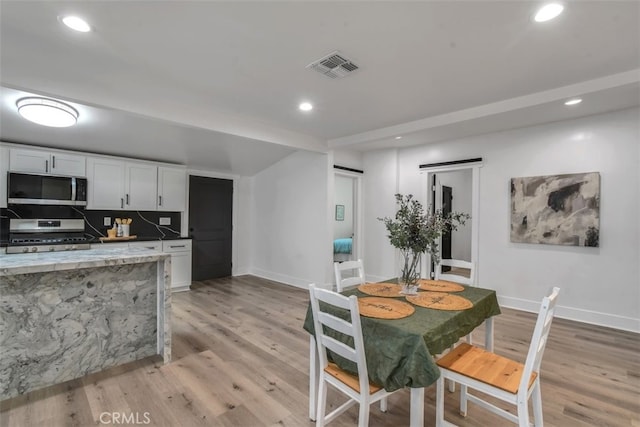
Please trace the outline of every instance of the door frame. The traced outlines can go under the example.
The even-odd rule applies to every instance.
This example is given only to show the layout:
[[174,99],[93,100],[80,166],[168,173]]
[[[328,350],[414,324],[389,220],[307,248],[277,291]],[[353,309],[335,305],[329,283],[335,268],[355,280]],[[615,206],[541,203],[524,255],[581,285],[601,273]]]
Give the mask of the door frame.
[[[472,272],[471,283],[475,285],[478,283],[479,273],[479,235],[480,213],[479,207],[480,195],[480,169],[483,165],[482,159],[471,162],[464,161],[458,162],[448,162],[448,164],[438,164],[431,167],[427,165],[421,166],[420,172],[423,176],[421,180],[422,192],[422,199],[427,201],[427,205],[431,206],[435,206],[436,200],[433,200],[433,183],[433,176],[439,173],[461,170],[472,170],[472,197],[471,224],[472,228],[471,235],[471,261],[475,267]],[[423,257],[422,264],[422,271],[428,271],[432,278],[434,273],[431,265],[431,261],[427,262],[427,257]]]
[[189,178],[191,175],[204,177],[230,180],[233,182],[232,209],[232,276],[235,276],[250,273],[241,269],[244,268],[239,262],[238,249],[238,237],[236,224],[238,224],[238,181],[240,177],[236,175],[213,172],[194,169],[187,169],[187,180],[186,197],[187,201],[185,211],[183,212],[182,225],[182,231],[183,235],[189,235],[189,226],[188,222],[189,218],[189,197],[190,193]]
[[[334,169],[333,194],[335,197],[335,177],[340,176],[352,179],[354,180],[353,193],[353,206],[354,210],[353,219],[354,223],[353,226],[354,238],[352,244],[352,256],[354,260],[361,259],[363,258],[364,239],[363,238],[363,218],[362,177],[361,173],[352,172]],[[334,228],[332,225],[331,230],[333,236]],[[333,252],[331,258],[333,264]],[[335,198],[332,198],[334,201],[335,206]]]
[[[437,188],[437,192],[440,196],[442,213],[446,214],[451,213],[452,211],[453,188],[449,186],[443,185],[438,181],[436,186]],[[445,248],[445,236],[448,235],[448,257],[451,258],[452,256],[451,251],[452,253],[453,234],[452,227],[448,227],[448,229],[441,235],[440,254],[441,258],[444,258],[445,254],[443,252]],[[448,204],[448,208],[446,210],[445,196],[446,192],[451,199]],[[451,268],[447,266],[442,266],[443,272],[447,271]]]

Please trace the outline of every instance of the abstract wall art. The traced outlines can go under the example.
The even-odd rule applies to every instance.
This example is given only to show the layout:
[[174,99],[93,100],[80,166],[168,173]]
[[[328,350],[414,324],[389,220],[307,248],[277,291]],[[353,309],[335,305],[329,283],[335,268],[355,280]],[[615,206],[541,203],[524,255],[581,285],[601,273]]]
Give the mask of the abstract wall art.
[[597,172],[515,178],[511,178],[511,243],[528,243],[598,247],[599,243],[600,174]]

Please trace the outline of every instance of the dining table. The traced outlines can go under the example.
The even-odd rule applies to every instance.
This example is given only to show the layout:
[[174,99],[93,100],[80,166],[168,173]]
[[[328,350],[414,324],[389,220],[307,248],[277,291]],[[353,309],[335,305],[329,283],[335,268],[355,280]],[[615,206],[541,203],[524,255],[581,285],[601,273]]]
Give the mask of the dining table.
[[[361,324],[368,370],[370,382],[384,386],[387,391],[394,391],[406,387],[410,388],[410,427],[424,426],[424,398],[425,388],[435,383],[441,374],[433,356],[442,353],[481,324],[485,323],[485,349],[493,351],[493,317],[501,313],[495,290],[476,287],[459,285],[460,289],[453,294],[466,300],[471,306],[460,310],[427,308],[421,305],[410,304],[416,309],[409,316],[397,319],[385,319],[361,315]],[[316,413],[319,373],[317,348],[315,340],[312,311],[309,304],[303,327],[310,335],[310,355],[309,418],[315,421]],[[351,362],[335,357],[333,362],[346,371],[357,374],[356,366]],[[372,296],[354,287],[340,293],[346,296],[356,295],[359,299]],[[411,297],[397,295],[389,298],[402,301],[410,301]],[[335,338],[345,341],[349,340],[336,332]]]

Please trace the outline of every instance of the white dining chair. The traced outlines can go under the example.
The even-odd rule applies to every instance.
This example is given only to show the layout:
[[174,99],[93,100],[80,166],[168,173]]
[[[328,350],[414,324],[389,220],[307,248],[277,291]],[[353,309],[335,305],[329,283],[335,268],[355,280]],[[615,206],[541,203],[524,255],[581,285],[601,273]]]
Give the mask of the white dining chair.
[[[474,263],[468,261],[453,259],[441,259],[439,263],[435,266],[435,280],[445,280],[458,283],[465,285],[474,286]],[[451,381],[449,384],[449,391],[453,393],[455,390],[455,383]],[[467,343],[472,344],[473,341],[471,332],[466,337]],[[456,269],[463,269],[468,270],[469,274],[468,277]],[[443,265],[451,268],[451,270],[444,272],[442,270]],[[455,344],[450,347],[450,351],[454,349]]]
[[[543,427],[543,416],[540,386],[540,365],[547,341],[560,288],[555,287],[549,296],[545,297],[542,302],[526,359],[524,364],[468,344],[463,343],[437,361],[441,374],[437,382],[436,399],[436,427],[455,426],[444,419],[444,381],[448,379],[460,384],[460,414],[467,416],[467,401],[472,402],[523,427],[529,427],[529,398],[532,400],[535,427]],[[517,409],[517,416],[467,391],[468,387],[514,405]]]
[[[338,292],[342,292],[346,288],[353,286],[360,285],[365,283],[365,274],[362,259],[339,262],[334,262],[334,268],[336,283],[336,288]],[[344,277],[346,272],[350,272],[349,277]]]
[[[386,397],[394,392],[387,392],[384,388],[369,381],[357,297],[354,295],[347,297],[326,289],[318,288],[311,284],[309,288],[320,372],[318,390],[318,397],[316,417],[316,426],[320,427],[330,422],[357,403],[359,407],[359,416],[358,427],[366,427],[369,423],[370,404],[380,401],[381,411],[386,412],[387,408]],[[327,390],[329,384],[349,397],[349,400],[328,414],[325,414],[326,410]],[[339,368],[336,364],[328,362],[328,350],[356,364],[358,375],[356,376]],[[353,338],[353,347],[346,344],[326,334],[328,328]],[[349,311],[348,319],[344,320],[328,311],[341,309]]]
[[[462,260],[450,259],[441,259],[435,268],[435,280],[445,280],[471,286],[475,286],[474,263]],[[469,271],[469,276],[459,274],[456,268],[464,269]],[[452,268],[452,270],[446,272],[442,272],[442,267],[445,266]]]

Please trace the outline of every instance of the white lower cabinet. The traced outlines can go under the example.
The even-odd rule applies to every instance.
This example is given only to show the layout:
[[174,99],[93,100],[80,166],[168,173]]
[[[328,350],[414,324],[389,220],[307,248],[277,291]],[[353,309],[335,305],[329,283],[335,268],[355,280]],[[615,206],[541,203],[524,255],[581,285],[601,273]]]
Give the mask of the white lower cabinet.
[[129,247],[141,248],[153,250],[157,251],[162,252],[162,241],[158,240],[154,241],[147,241],[129,242]]
[[173,292],[180,291],[188,291],[191,284],[192,256],[192,241],[188,239],[181,239],[179,240],[174,240],[162,241],[162,251],[171,255],[171,288]]
[[192,262],[192,240],[188,239],[180,239],[178,240],[164,240],[125,242],[99,243],[95,243],[91,245],[91,249],[100,248],[143,248],[166,253],[171,255],[171,288],[172,292],[183,291],[189,290],[191,284]]

